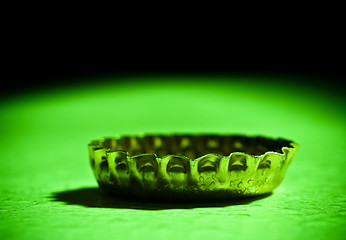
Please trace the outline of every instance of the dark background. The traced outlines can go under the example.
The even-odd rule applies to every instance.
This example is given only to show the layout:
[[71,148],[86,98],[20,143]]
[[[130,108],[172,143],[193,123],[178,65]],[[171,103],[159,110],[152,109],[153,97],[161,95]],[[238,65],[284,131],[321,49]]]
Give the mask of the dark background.
[[34,94],[50,89],[61,88],[93,82],[97,82],[105,76],[115,76],[115,79],[120,79],[124,76],[163,75],[181,74],[188,75],[205,74],[230,75],[276,76],[280,79],[299,85],[304,84],[331,91],[340,96],[344,96],[345,62],[346,53],[343,20],[342,8],[334,5],[329,9],[324,3],[318,11],[318,4],[306,6],[301,5],[294,6],[294,11],[283,12],[279,11],[270,11],[272,15],[267,16],[260,11],[258,17],[249,18],[249,12],[238,19],[229,19],[233,12],[227,15],[215,12],[219,16],[215,19],[210,16],[200,16],[192,21],[185,21],[164,11],[169,16],[167,22],[160,18],[150,19],[147,14],[141,18],[135,18],[131,15],[122,18],[119,13],[110,15],[111,20],[99,19],[87,12],[79,11],[83,15],[70,20],[67,9],[56,14],[51,11],[25,11],[19,17],[20,11],[6,22],[3,30],[2,75],[1,97],[5,98],[30,93]]
[[269,49],[268,45],[244,46],[234,46],[226,48],[213,45],[204,48],[198,45],[190,48],[186,45],[182,48],[174,45],[163,46],[159,45],[154,48],[150,45],[139,46],[135,44],[119,45],[113,48],[89,46],[84,43],[75,42],[70,44],[60,44],[58,40],[51,44],[29,41],[11,54],[5,66],[1,90],[1,99],[13,98],[25,94],[34,94],[51,89],[62,88],[96,82],[104,78],[113,76],[115,80],[124,79],[128,76],[173,75],[217,75],[232,76],[236,75],[277,77],[278,81],[284,81],[299,85],[303,84],[333,92],[344,99],[344,86],[345,72],[343,51],[339,45],[330,41],[322,46],[318,43],[290,44],[280,44],[272,45]]

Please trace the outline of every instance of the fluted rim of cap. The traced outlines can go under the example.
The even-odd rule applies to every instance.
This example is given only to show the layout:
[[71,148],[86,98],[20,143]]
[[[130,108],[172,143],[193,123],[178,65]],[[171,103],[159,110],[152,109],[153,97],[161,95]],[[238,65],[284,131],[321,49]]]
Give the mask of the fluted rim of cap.
[[[88,145],[89,149],[90,163],[96,179],[100,186],[110,192],[123,193],[138,196],[153,196],[160,197],[164,195],[168,198],[183,198],[187,196],[193,198],[202,197],[215,198],[252,196],[269,193],[281,183],[285,172],[299,147],[297,143],[281,138],[276,139],[260,136],[255,136],[215,134],[189,134],[167,134],[165,135],[145,135],[109,137],[93,141]],[[191,155],[188,143],[183,139],[187,136],[198,141],[199,138],[203,144],[196,149],[207,148],[196,157],[191,157],[184,155],[184,151],[177,153],[161,151],[164,144],[160,141],[165,138],[177,138],[175,142],[168,142],[174,147],[181,146]],[[229,139],[222,144],[222,150],[233,150],[228,153],[213,151],[210,145],[202,145],[210,140],[218,138]],[[137,154],[138,139],[142,139],[146,145],[145,139],[151,143],[143,148],[141,153]],[[249,151],[232,151],[237,148],[237,143],[239,149],[248,147]],[[212,147],[220,150],[220,145],[213,143]],[[176,173],[182,173],[183,178],[178,179]],[[131,183],[138,182],[134,188]],[[143,176],[151,171],[152,175]],[[232,146],[227,149],[229,142]],[[232,139],[238,140],[232,143]],[[236,142],[242,139],[242,143]],[[124,176],[124,169],[127,170]],[[259,144],[258,150],[255,148]]]
[[[106,137],[96,140],[92,140],[87,146],[93,150],[104,149],[106,153],[115,152],[121,152],[125,153],[130,157],[136,157],[144,155],[152,154],[158,158],[162,158],[173,155],[178,156],[184,157],[190,160],[196,160],[204,157],[211,154],[220,156],[229,157],[234,153],[247,155],[253,157],[262,157],[269,153],[273,153],[278,154],[284,156],[290,151],[296,151],[300,149],[300,145],[293,141],[282,138],[272,138],[259,135],[255,136],[242,135],[236,134],[175,134],[144,134],[140,135],[120,135],[113,137]],[[131,154],[131,152],[124,149],[113,149],[108,146],[104,146],[104,143],[108,140],[120,140],[126,138],[140,138],[144,139],[146,137],[186,137],[184,136],[193,137],[201,137],[199,136],[208,137],[210,136],[215,137],[228,137],[235,138],[239,137],[251,139],[259,138],[277,142],[284,142],[285,146],[281,146],[275,150],[271,150],[265,151],[261,154],[254,154],[244,151],[230,151],[229,154],[222,154],[211,152],[206,153],[196,158],[192,158],[187,156],[183,154],[167,154],[163,156],[159,156],[155,151],[139,153],[140,154]]]

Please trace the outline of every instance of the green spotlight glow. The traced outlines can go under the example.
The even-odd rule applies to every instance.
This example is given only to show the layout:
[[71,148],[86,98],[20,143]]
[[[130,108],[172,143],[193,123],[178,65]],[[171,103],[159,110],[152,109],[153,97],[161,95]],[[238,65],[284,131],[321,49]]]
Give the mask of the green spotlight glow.
[[[1,103],[0,112],[1,151],[2,157],[0,168],[1,179],[0,186],[0,239],[92,239],[111,238],[122,239],[212,239],[228,239],[232,238],[253,239],[340,239],[345,236],[345,159],[345,117],[344,103],[331,93],[294,82],[273,79],[248,77],[223,77],[219,76],[197,77],[178,76],[171,77],[157,76],[122,80],[100,79],[99,84],[92,83],[28,95],[19,96]],[[283,137],[299,143],[301,147],[289,168],[283,182],[271,196],[251,202],[231,203],[211,207],[177,206],[173,207],[160,203],[160,211],[149,211],[155,204],[149,208],[136,202],[126,203],[105,198],[96,191],[97,186],[89,167],[86,145],[92,139],[123,134],[168,133],[172,132],[195,133],[206,132],[263,135],[276,138]],[[60,195],[58,199],[53,198],[53,194]]]

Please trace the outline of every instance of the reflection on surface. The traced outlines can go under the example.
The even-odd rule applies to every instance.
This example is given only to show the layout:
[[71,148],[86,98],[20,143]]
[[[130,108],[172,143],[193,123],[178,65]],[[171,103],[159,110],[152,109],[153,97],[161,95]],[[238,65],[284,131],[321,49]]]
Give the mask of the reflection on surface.
[[102,208],[126,208],[130,209],[151,210],[178,209],[206,208],[209,207],[223,207],[235,205],[241,205],[250,204],[251,202],[265,198],[271,195],[273,193],[266,194],[259,196],[250,198],[240,199],[225,201],[216,201],[194,202],[185,202],[181,201],[177,202],[168,202],[143,200],[117,197],[108,195],[96,187],[90,187],[88,188],[81,188],[77,189],[58,192],[54,192],[50,197],[52,201],[63,202],[69,205],[78,205],[87,207]]

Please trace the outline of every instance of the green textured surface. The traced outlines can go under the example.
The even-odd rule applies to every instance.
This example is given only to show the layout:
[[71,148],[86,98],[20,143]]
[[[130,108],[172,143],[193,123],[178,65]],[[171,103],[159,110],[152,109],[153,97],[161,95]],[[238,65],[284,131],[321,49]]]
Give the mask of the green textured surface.
[[[346,213],[345,104],[343,100],[324,90],[277,81],[273,79],[234,79],[230,81],[209,78],[202,81],[191,81],[187,78],[178,81],[157,78],[156,82],[149,79],[117,83],[105,82],[99,85],[76,87],[24,96],[1,103],[0,110],[1,134],[0,239],[231,239],[341,239],[345,238]],[[121,200],[112,200],[99,193],[88,163],[87,143],[93,139],[120,134],[165,133],[172,132],[205,132],[238,133],[288,138],[298,142],[301,147],[288,170],[284,181],[271,196],[251,201],[199,204],[175,204],[128,202]]]

